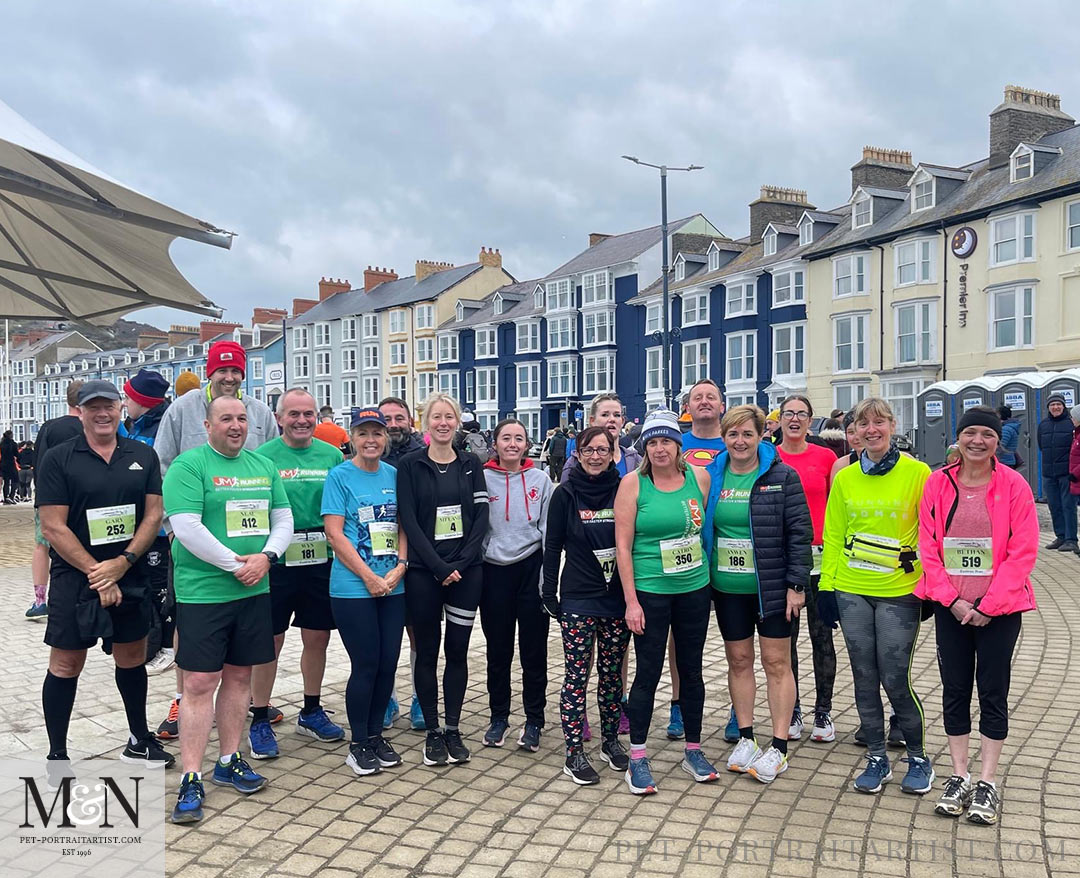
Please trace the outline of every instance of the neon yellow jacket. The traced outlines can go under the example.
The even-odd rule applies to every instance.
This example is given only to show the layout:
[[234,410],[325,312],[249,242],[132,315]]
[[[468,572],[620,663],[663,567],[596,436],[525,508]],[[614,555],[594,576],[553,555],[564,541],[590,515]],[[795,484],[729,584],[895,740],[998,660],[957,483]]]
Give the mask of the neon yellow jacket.
[[928,465],[902,454],[893,469],[884,475],[866,476],[858,463],[847,467],[838,473],[831,486],[825,513],[822,570],[819,587],[821,591],[837,590],[872,597],[897,597],[912,593],[921,578],[921,565],[917,559],[920,503],[924,485],[930,474]]

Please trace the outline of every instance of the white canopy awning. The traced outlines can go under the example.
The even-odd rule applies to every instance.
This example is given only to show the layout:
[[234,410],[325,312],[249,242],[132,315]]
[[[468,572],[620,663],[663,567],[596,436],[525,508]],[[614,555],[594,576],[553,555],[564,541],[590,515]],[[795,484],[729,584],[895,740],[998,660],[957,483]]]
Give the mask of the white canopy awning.
[[47,137],[0,100],[0,318],[57,318],[108,324],[124,314],[144,307],[165,306],[219,317],[222,311],[186,281],[169,258],[169,246],[177,236],[229,249],[233,235],[144,196],[99,171]]

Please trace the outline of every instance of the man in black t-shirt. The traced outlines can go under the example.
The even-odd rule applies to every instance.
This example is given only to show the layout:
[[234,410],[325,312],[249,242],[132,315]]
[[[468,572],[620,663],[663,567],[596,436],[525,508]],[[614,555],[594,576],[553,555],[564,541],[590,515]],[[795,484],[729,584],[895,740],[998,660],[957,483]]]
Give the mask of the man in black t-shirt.
[[49,760],[67,760],[67,735],[79,677],[89,649],[101,638],[107,652],[111,649],[115,663],[115,680],[124,704],[131,736],[120,759],[150,767],[169,767],[174,761],[149,732],[146,721],[147,678],[144,663],[149,620],[148,571],[143,555],[155,539],[162,520],[162,483],[158,458],[151,447],[116,435],[121,412],[119,391],[108,381],[89,381],[80,388],[77,399],[84,434],[48,449],[38,468],[38,500],[43,532],[50,544],[52,593],[45,641],[51,648],[48,669],[42,691],[43,712],[49,739]]

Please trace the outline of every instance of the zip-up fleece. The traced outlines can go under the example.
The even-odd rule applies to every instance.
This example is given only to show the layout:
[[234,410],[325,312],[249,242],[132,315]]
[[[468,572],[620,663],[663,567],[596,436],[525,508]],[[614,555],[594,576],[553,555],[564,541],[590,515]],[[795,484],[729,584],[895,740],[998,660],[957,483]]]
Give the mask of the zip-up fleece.
[[[997,616],[1038,609],[1029,576],[1036,562],[1040,533],[1032,492],[1026,479],[1015,471],[995,460],[986,496],[986,505],[991,527],[993,573],[987,592],[974,606],[984,615]],[[950,606],[960,597],[944,567],[944,539],[948,534],[959,500],[958,476],[961,464],[953,464],[931,474],[925,485],[919,513],[919,547],[923,573],[915,592],[916,596]]]
[[488,529],[483,546],[483,560],[489,563],[504,566],[523,560],[544,547],[549,503],[554,488],[549,477],[534,466],[532,460],[527,458],[523,462],[520,472],[510,472],[500,467],[495,459],[483,465],[489,501]]
[[461,465],[456,469],[458,477],[458,494],[462,511],[463,538],[455,541],[453,554],[446,560],[435,549],[434,536],[438,491],[436,466],[424,449],[410,453],[400,460],[397,469],[397,494],[399,519],[407,534],[409,566],[429,571],[440,584],[455,570],[461,571],[481,563],[483,542],[488,529],[488,499],[485,479],[480,462],[475,455],[454,450]]
[[[638,468],[642,459],[641,453],[634,446],[624,447],[620,447],[620,451],[625,461],[625,469],[627,473],[632,472]],[[562,472],[560,480],[560,484],[565,484],[568,480],[572,469],[580,466],[580,461],[576,448],[567,460]]]
[[[758,446],[759,468],[749,501],[750,522],[761,618],[787,611],[787,587],[799,585],[808,587],[812,566],[811,545],[813,537],[813,526],[800,477],[795,470],[782,462],[775,447],[764,441]],[[726,450],[718,454],[707,468],[711,479],[702,534],[710,571],[713,563],[715,509],[722,489],[728,454]]]

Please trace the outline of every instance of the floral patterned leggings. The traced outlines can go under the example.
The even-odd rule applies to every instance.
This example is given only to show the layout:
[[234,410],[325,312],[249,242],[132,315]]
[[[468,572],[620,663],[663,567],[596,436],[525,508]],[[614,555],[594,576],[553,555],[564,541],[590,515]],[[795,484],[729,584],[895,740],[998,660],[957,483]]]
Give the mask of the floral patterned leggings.
[[563,613],[560,620],[565,657],[566,675],[561,697],[561,718],[568,756],[583,752],[583,733],[589,672],[594,641],[597,648],[598,698],[603,741],[616,739],[622,694],[621,666],[631,635],[623,617],[610,618]]

